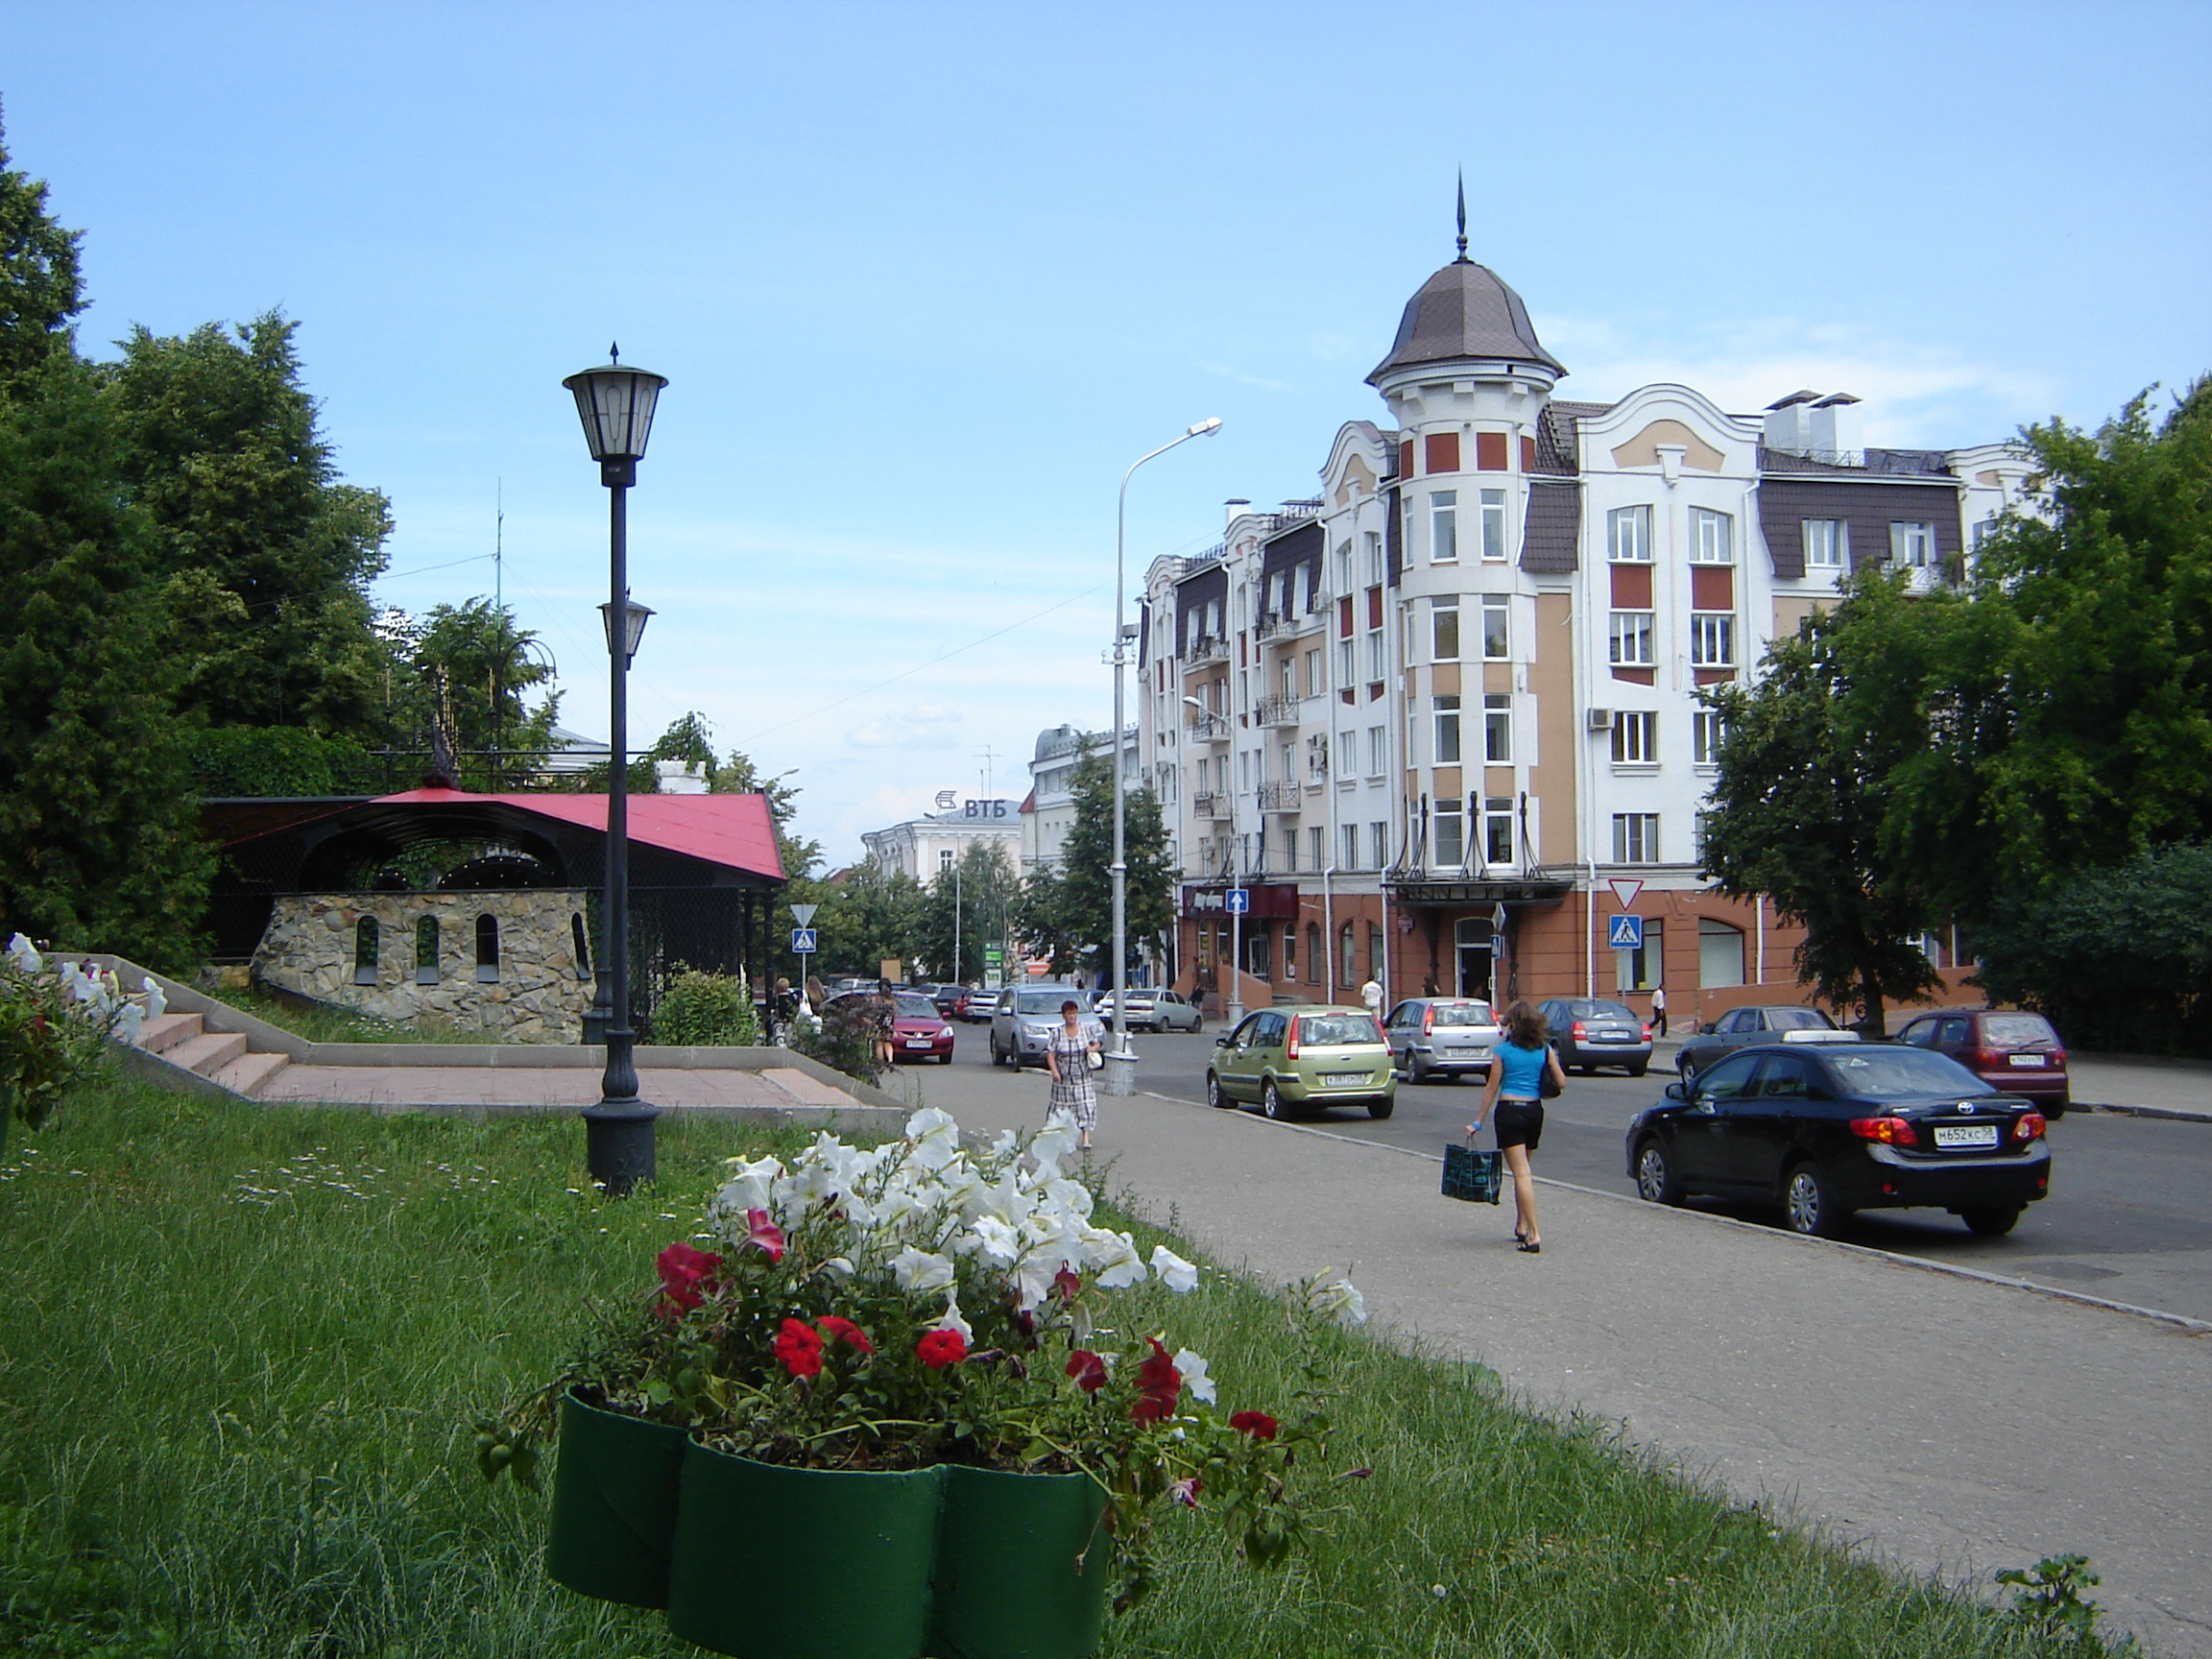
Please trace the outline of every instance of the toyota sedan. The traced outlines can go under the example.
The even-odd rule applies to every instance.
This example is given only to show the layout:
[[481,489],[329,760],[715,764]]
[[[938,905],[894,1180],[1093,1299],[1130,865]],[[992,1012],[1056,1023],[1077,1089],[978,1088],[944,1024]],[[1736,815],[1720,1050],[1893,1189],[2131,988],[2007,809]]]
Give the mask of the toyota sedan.
[[2042,1114],[1939,1054],[1886,1042],[1745,1048],[1721,1060],[1693,1079],[1669,1085],[1664,1100],[1636,1117],[1626,1136],[1627,1167],[1645,1200],[1674,1205],[1693,1195],[1781,1205],[1791,1231],[1833,1238],[1855,1210],[1921,1207],[1947,1209],[1979,1236],[2000,1236],[2011,1230],[2025,1207],[2048,1194],[2052,1161]]

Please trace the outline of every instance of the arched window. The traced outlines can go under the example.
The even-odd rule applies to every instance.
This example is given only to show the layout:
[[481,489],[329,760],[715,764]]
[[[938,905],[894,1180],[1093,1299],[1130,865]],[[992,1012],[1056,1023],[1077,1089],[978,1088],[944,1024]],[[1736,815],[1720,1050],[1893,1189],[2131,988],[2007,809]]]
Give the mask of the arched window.
[[483,983],[496,982],[499,977],[499,948],[498,924],[494,917],[487,913],[479,915],[475,923],[476,980]]
[[440,931],[438,918],[425,915],[419,920],[416,929],[416,983],[420,985],[436,985],[440,979]]
[[579,980],[588,980],[593,977],[584,916],[580,913],[572,913],[571,926],[576,976]]
[[1309,923],[1307,932],[1308,976],[1312,983],[1323,983],[1327,977],[1327,963],[1322,950],[1321,933],[1318,924]]
[[1359,982],[1356,965],[1355,924],[1345,923],[1340,929],[1339,940],[1339,965],[1338,983],[1348,987],[1356,985]]
[[373,986],[377,983],[379,942],[379,926],[374,917],[364,916],[357,922],[352,980],[355,985]]

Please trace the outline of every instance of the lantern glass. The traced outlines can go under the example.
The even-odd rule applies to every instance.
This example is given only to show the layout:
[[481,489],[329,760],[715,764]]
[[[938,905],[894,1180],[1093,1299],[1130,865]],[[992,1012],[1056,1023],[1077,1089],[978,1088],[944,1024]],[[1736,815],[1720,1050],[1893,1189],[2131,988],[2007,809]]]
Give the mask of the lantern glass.
[[646,621],[653,613],[652,609],[632,600],[626,600],[620,623],[620,644],[617,646],[617,619],[612,602],[600,605],[610,654],[619,653],[627,661],[633,660],[639,647]]
[[668,382],[663,375],[613,363],[566,377],[562,384],[572,392],[593,460],[640,460],[645,453],[658,395]]

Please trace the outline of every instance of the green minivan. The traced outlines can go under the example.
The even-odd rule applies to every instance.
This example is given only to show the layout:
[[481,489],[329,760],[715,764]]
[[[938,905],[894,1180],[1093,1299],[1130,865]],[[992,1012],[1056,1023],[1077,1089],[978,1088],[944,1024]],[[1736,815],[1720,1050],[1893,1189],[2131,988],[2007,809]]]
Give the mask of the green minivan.
[[1372,1119],[1387,1118],[1392,1114],[1397,1084],[1389,1049],[1374,1015],[1361,1007],[1304,1007],[1255,1011],[1229,1033],[1216,1039],[1215,1052],[1207,1073],[1208,1101],[1217,1108],[1256,1101],[1268,1118],[1279,1119],[1337,1106],[1364,1106]]

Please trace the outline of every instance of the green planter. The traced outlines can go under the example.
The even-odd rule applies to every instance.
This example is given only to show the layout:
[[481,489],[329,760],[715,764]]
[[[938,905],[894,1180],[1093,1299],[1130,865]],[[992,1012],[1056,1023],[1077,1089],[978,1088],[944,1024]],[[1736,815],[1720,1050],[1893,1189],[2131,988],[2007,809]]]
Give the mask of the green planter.
[[935,1468],[902,1474],[827,1472],[778,1467],[721,1454],[693,1443],[686,1452],[667,1600],[669,1629],[680,1638],[741,1659],[918,1659],[927,1651],[943,1472]]
[[1089,1659],[1100,1647],[1111,1572],[1112,1544],[1101,1523],[1105,1496],[1087,1475],[1042,1476],[947,1466],[944,1470],[945,1501],[938,1537],[931,1654],[938,1659]]
[[687,1431],[596,1408],[578,1400],[572,1390],[562,1402],[558,1457],[546,1555],[547,1574],[557,1582],[589,1597],[652,1608],[667,1606],[670,1561]]

